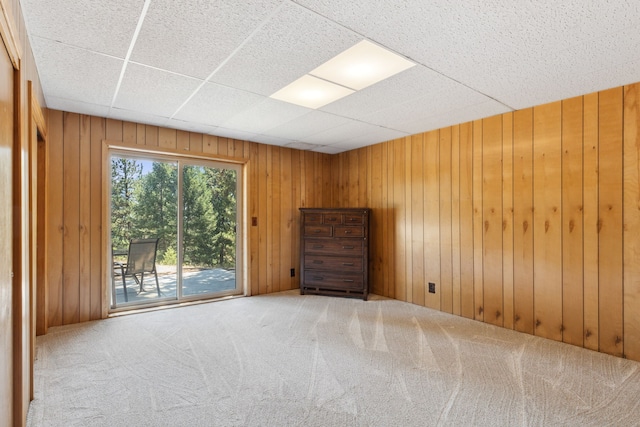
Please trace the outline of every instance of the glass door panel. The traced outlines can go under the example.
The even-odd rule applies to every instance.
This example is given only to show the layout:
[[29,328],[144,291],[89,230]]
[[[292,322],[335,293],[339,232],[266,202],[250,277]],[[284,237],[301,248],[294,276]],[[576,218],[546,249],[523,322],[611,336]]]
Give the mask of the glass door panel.
[[186,165],[183,169],[182,178],[182,243],[182,296],[189,297],[210,294],[223,294],[236,293],[238,286],[236,278],[237,220],[237,190],[238,186],[236,170],[198,165]]
[[[173,299],[177,298],[177,191],[178,185],[177,180],[178,166],[176,162],[157,160],[137,159],[132,157],[113,155],[111,159],[111,237],[113,270],[112,275],[112,307],[143,304],[160,300]],[[158,239],[155,248],[151,245],[139,246],[135,244],[141,239]],[[147,257],[146,266],[141,266],[141,257]],[[152,257],[155,257],[155,271],[153,267]],[[140,254],[141,249],[149,252]]]

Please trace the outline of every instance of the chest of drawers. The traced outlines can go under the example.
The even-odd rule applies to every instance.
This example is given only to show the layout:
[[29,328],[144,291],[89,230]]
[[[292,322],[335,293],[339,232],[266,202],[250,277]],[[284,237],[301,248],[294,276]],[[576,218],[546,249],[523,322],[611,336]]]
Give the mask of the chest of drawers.
[[302,294],[310,294],[340,296],[368,299],[368,278],[369,226],[370,208],[334,208],[330,209],[310,208],[301,208],[301,278],[300,285]]

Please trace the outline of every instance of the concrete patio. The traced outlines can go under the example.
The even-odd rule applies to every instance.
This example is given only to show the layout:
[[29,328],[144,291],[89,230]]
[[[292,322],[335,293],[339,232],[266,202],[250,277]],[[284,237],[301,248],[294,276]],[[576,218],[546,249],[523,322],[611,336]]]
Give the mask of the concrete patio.
[[[148,273],[144,278],[144,290],[140,291],[140,286],[131,276],[126,278],[128,302],[125,302],[121,276],[115,276],[116,306],[129,305],[136,305],[142,303],[152,303],[155,299],[176,299],[176,279],[177,275],[175,266],[161,266],[157,266],[160,296],[158,296],[154,275]],[[183,296],[191,296],[230,291],[236,289],[235,269],[211,268],[200,268],[188,267],[183,270],[183,281],[182,292]]]

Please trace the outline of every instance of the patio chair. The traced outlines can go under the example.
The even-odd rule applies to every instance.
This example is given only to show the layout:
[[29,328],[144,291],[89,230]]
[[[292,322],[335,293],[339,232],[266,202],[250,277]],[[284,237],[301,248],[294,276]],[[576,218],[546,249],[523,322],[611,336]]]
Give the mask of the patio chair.
[[159,238],[152,239],[131,239],[129,245],[126,263],[117,261],[113,261],[114,272],[112,276],[113,293],[115,302],[115,276],[121,276],[123,285],[125,302],[128,302],[128,298],[126,284],[126,277],[133,277],[136,283],[139,284],[139,293],[145,291],[144,286],[144,277],[145,273],[154,273],[158,295],[161,296],[161,293],[156,268],[156,257]]

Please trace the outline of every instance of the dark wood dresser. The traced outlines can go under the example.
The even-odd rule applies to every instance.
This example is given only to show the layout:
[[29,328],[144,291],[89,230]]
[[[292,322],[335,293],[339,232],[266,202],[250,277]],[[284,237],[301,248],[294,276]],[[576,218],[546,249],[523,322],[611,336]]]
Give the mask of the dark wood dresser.
[[301,279],[300,284],[301,294],[329,295],[367,299],[369,287],[368,282],[369,226],[370,208],[301,208]]

